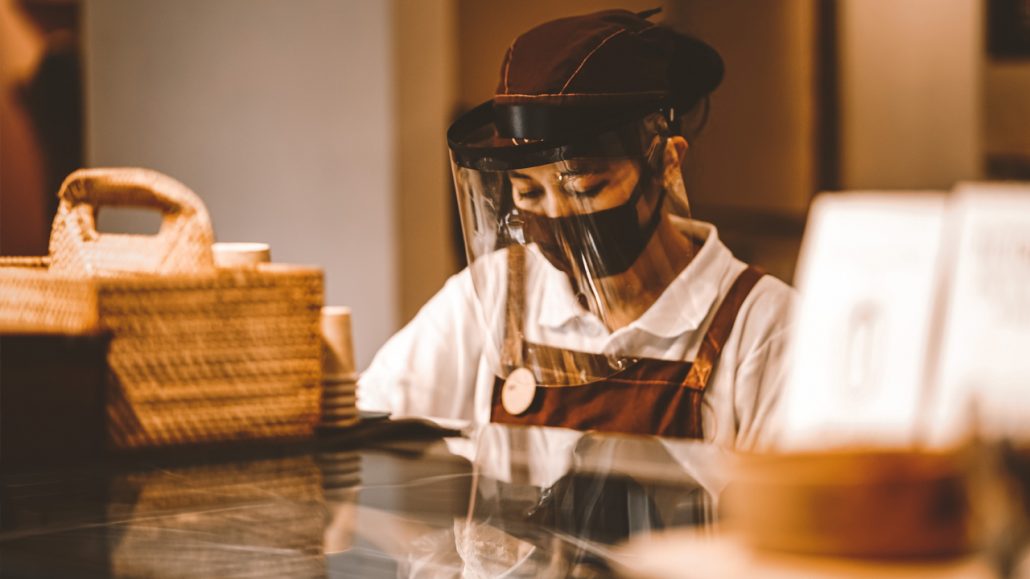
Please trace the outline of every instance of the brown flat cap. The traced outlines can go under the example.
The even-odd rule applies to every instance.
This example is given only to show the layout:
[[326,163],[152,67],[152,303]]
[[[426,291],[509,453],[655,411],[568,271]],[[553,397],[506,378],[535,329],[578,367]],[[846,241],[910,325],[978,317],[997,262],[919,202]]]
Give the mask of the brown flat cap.
[[717,87],[723,77],[723,65],[718,53],[704,42],[651,22],[647,18],[658,10],[636,13],[623,10],[609,10],[559,19],[542,24],[517,37],[508,49],[501,67],[501,78],[493,100],[500,134],[528,138],[547,138],[541,128],[561,115],[566,123],[578,116],[585,122],[594,117],[632,108],[674,108],[680,111],[688,110]]
[[693,108],[717,87],[723,76],[723,62],[716,51],[703,42],[648,21],[658,10],[636,13],[623,10],[610,10],[546,22],[517,37],[508,49],[501,67],[501,79],[494,98],[465,113],[450,126],[447,136],[453,162],[461,166],[494,171],[545,164],[573,156],[623,156],[637,154],[652,142],[640,133],[652,113],[661,112],[669,121]]

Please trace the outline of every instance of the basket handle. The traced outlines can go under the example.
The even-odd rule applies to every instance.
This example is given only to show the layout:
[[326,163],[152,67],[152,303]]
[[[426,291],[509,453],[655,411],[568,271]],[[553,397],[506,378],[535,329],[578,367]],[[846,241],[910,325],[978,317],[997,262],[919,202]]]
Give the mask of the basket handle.
[[[59,192],[60,203],[51,233],[50,250],[53,261],[51,269],[86,275],[125,272],[139,272],[161,274],[177,274],[206,272],[214,269],[211,246],[214,240],[213,229],[205,206],[196,194],[179,182],[159,172],[138,168],[98,168],[77,170],[66,178]],[[95,219],[98,209],[105,206],[135,207],[155,209],[162,213],[161,229],[153,236],[104,234],[97,231]]]

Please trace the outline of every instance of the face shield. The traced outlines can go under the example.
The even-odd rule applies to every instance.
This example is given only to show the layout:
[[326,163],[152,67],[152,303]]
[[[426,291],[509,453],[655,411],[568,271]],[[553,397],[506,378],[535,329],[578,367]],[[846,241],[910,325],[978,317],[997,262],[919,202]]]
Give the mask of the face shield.
[[498,377],[505,378],[516,369],[527,368],[540,386],[567,386],[585,384],[612,376],[635,362],[634,356],[605,338],[642,316],[691,259],[694,245],[679,229],[677,218],[689,218],[677,156],[667,151],[670,133],[663,113],[637,115],[623,122],[610,122],[607,129],[555,139],[510,139],[497,136],[489,102],[466,114],[449,130],[452,164],[466,249],[486,338],[484,352]]

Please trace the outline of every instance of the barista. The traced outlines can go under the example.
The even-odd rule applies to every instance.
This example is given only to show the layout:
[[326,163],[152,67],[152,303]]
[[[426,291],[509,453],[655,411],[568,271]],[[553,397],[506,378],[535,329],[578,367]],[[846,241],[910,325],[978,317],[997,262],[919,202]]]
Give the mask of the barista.
[[679,129],[681,116],[704,106],[724,74],[721,58],[709,45],[648,21],[654,14],[611,10],[544,23],[516,38],[505,55],[495,97],[460,118],[447,132],[469,267],[451,278],[414,319],[382,348],[359,382],[359,406],[398,414],[714,441],[726,447],[753,447],[762,441],[781,389],[790,287],[734,258],[711,225],[691,219],[680,167],[689,144]]

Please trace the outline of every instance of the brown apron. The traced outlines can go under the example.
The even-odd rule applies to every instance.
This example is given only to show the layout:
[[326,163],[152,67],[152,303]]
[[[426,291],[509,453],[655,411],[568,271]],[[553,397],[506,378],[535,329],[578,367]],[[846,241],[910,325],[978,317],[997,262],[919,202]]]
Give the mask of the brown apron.
[[[731,332],[741,305],[764,273],[750,266],[737,277],[710,324],[693,362],[680,362],[652,359],[640,359],[630,362],[626,368],[611,375],[582,385],[559,387],[537,387],[533,401],[526,411],[515,416],[505,410],[501,398],[504,381],[500,378],[495,379],[492,397],[491,422],[516,425],[562,427],[571,429],[695,439],[703,439],[701,404],[707,384],[723,347]],[[538,356],[575,356],[580,366],[608,367],[608,358],[599,355],[565,351],[526,343],[521,356],[531,360]],[[520,274],[509,285],[509,292],[522,282]]]

